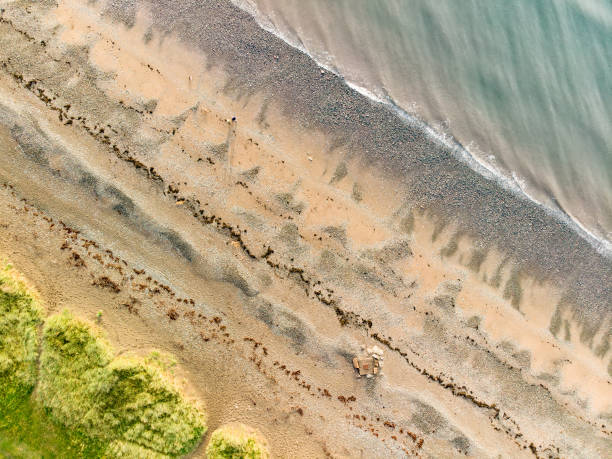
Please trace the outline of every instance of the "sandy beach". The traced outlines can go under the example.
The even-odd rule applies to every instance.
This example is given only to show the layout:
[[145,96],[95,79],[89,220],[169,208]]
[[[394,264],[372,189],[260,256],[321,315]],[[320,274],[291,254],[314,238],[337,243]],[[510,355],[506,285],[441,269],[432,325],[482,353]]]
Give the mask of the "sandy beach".
[[[189,395],[202,401],[209,415],[210,432],[226,422],[242,422],[258,428],[268,439],[274,457],[607,457],[612,447],[612,308],[612,263],[554,217],[481,176],[394,113],[350,89],[341,79],[258,27],[252,18],[228,2],[110,1],[0,1],[0,254],[24,274],[50,312],[66,309],[87,319],[104,310],[102,325],[119,351],[143,354],[154,347],[175,354]],[[358,379],[351,361],[362,345],[382,347],[385,357],[381,376]],[[205,440],[192,457],[204,457]]]

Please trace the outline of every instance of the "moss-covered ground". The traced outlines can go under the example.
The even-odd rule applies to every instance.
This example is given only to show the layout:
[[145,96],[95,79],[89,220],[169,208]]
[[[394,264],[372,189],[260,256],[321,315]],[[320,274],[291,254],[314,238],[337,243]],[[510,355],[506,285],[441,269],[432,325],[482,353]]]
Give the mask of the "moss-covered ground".
[[0,457],[124,457],[145,458],[181,456],[191,451],[200,441],[206,430],[205,418],[201,410],[186,401],[166,377],[159,365],[141,359],[115,358],[112,347],[94,326],[75,318],[66,312],[44,320],[41,308],[9,265],[0,269]]

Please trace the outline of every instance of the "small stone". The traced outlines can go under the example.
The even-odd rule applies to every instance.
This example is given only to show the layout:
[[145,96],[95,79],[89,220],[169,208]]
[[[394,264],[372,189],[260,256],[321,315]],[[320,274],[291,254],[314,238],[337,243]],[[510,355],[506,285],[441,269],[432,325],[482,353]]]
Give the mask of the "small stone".
[[313,158],[310,156],[308,156],[308,160],[311,161],[313,161]]

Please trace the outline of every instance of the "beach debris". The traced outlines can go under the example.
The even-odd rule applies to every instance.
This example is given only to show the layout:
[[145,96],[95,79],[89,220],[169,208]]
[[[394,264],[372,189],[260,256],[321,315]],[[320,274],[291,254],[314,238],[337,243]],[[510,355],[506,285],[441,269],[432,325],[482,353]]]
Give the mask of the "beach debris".
[[353,365],[356,370],[358,370],[358,378],[362,376],[366,376],[366,378],[371,378],[378,375],[383,365],[383,351],[379,346],[368,347],[361,345],[362,354],[353,358]]
[[321,75],[324,75],[325,73],[325,72],[322,68],[320,71]]
[[310,161],[313,161],[313,158],[310,156],[309,156],[306,158]]

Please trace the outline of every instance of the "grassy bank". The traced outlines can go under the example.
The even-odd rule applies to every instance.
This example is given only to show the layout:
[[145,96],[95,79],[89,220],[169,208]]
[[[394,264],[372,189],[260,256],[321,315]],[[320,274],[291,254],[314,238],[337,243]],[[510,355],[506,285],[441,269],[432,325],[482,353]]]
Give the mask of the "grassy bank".
[[158,365],[139,359],[115,358],[112,347],[97,328],[64,312],[44,320],[42,311],[34,297],[8,265],[0,272],[0,429],[0,454],[9,457],[176,457],[190,452],[200,441],[206,430],[205,418],[201,410],[184,399]]
[[102,448],[97,442],[82,438],[49,419],[41,403],[31,396],[37,382],[37,365],[40,344],[39,329],[42,324],[42,311],[33,295],[28,291],[16,272],[8,265],[4,265],[0,271],[0,455],[11,457],[76,457],[84,455],[92,457],[101,456]]
[[29,396],[12,398],[10,405],[1,405],[0,410],[0,457],[68,457],[103,457],[105,447],[102,443],[86,437],[81,436],[67,429],[50,418],[45,411],[41,403]]
[[0,272],[0,334],[2,338],[0,342],[0,379],[3,389],[0,393],[0,404],[9,405],[21,397],[30,393],[36,384],[36,370],[39,343],[38,329],[42,321],[41,310],[33,296],[27,292],[24,284],[20,281],[10,265],[5,265]]
[[206,429],[204,416],[192,405],[184,401],[179,391],[170,384],[158,368],[139,359],[115,358],[111,346],[91,325],[73,318],[70,314],[65,313],[50,318],[46,321],[43,334],[38,397],[53,417],[72,430],[111,444],[115,455],[130,455],[141,450],[150,455],[156,453],[178,456],[188,453],[197,445]]
[[223,426],[213,432],[206,450],[208,459],[269,459],[270,455],[267,441],[261,434],[251,427],[238,423],[231,423]]

